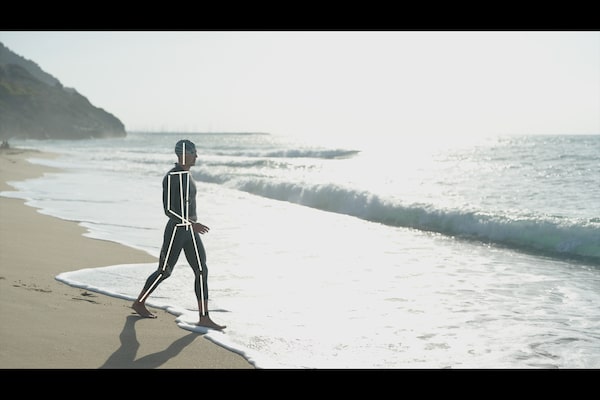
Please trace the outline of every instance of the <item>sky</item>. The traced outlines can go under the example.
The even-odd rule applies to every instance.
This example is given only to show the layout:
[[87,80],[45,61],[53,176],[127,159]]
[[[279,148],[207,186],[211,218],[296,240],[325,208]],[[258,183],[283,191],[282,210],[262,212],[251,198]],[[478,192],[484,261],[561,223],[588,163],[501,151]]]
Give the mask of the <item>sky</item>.
[[16,53],[33,61],[68,87],[73,87],[93,104],[117,116],[129,131],[232,132],[263,132],[301,137],[360,138],[469,137],[503,134],[600,134],[600,31],[48,31],[0,31],[0,42]]

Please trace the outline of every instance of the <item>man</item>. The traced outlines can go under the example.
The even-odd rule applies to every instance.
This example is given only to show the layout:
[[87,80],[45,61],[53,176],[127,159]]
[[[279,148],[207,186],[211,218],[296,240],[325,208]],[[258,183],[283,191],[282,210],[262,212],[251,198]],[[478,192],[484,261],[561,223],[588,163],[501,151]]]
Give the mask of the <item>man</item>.
[[160,254],[158,268],[148,277],[142,290],[132,307],[140,316],[148,318],[157,318],[145,306],[146,300],[161,282],[169,277],[183,249],[187,260],[194,272],[195,280],[194,286],[199,308],[199,320],[197,325],[219,330],[223,330],[226,326],[216,324],[210,319],[208,311],[208,296],[206,255],[204,247],[199,235],[209,232],[209,227],[197,222],[196,207],[196,186],[188,170],[195,164],[197,156],[195,144],[188,140],[181,140],[176,143],[175,150],[178,160],[174,167],[166,174],[162,182],[163,190],[163,209],[169,219],[165,227],[163,243]]

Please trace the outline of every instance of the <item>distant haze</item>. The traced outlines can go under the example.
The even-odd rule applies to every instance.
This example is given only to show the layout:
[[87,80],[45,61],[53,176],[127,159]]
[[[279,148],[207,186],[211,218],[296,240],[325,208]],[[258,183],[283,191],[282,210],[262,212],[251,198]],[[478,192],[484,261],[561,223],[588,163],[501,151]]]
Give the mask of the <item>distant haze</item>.
[[377,138],[408,139],[433,135],[446,137],[500,134],[600,134],[600,32],[590,31],[560,32],[464,31],[435,32],[387,31],[297,31],[224,31],[148,31],[90,32],[66,31],[4,32],[0,33],[0,42],[16,53],[39,64],[41,68],[61,81],[64,86],[75,88],[93,103],[118,117],[129,131],[209,131],[264,132],[310,138]]

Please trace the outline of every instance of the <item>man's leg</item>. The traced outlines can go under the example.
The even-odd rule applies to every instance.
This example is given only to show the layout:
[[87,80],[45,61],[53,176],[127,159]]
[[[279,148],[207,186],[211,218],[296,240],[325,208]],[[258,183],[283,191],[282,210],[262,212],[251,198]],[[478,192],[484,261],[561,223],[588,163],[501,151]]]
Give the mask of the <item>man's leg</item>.
[[160,255],[158,268],[147,279],[143,288],[138,297],[131,307],[143,317],[150,318],[156,318],[156,315],[152,314],[145,306],[145,301],[161,282],[169,277],[176,263],[182,248],[181,244],[182,240],[181,235],[177,235],[178,231],[175,224],[168,223],[165,229],[163,243]]
[[199,308],[199,321],[197,325],[219,330],[223,330],[226,326],[217,324],[210,319],[208,309],[208,287],[207,282],[208,270],[206,262],[206,255],[204,247],[199,234],[190,230],[192,240],[188,242],[184,247],[184,251],[189,264],[192,268],[195,276],[195,281],[194,286]]

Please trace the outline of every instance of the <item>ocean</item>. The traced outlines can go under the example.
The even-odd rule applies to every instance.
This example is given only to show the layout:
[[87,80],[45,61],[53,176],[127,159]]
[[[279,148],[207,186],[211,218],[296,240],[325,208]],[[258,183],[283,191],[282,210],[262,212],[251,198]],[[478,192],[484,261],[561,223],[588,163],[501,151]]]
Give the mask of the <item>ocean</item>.
[[[91,238],[114,241],[158,257],[166,218],[162,210],[161,180],[176,160],[173,149],[177,140],[187,138],[196,143],[199,156],[191,171],[198,188],[198,220],[211,228],[202,238],[207,253],[211,318],[227,327],[223,333],[195,326],[198,310],[193,288],[193,273],[182,254],[171,276],[148,298],[147,305],[169,311],[180,328],[201,333],[216,343],[242,355],[258,368],[329,369],[600,368],[600,135],[498,136],[464,140],[381,141],[302,140],[266,133],[157,133],[129,132],[126,138],[71,141],[12,140],[10,145],[59,153],[56,159],[31,158],[30,162],[63,169],[40,178],[11,183],[16,190],[0,192],[2,196],[20,198],[43,213],[82,224]],[[116,265],[61,273],[56,279],[68,285],[133,301],[157,263]]]

